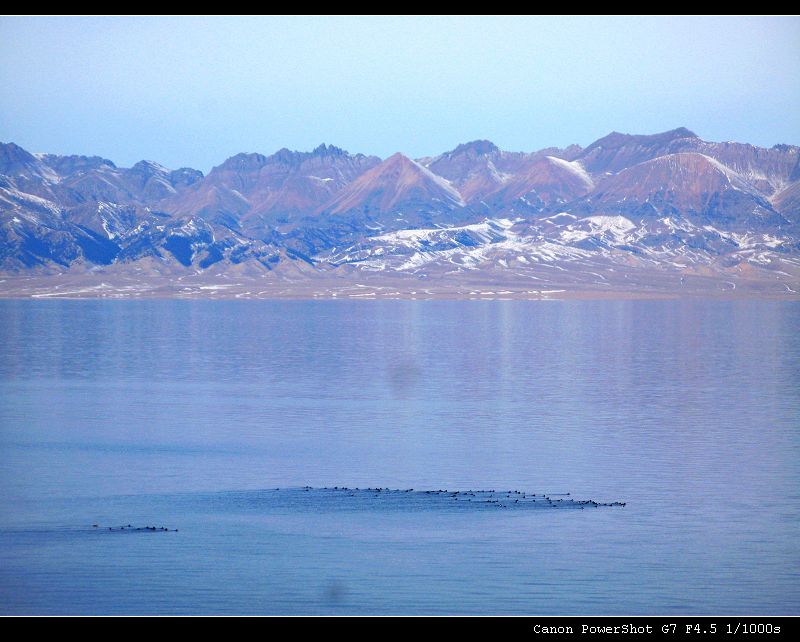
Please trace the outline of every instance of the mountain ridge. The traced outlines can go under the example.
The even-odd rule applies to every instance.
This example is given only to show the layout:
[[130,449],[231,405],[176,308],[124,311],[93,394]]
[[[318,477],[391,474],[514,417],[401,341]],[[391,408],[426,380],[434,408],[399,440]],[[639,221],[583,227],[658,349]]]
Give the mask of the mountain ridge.
[[125,169],[100,156],[34,154],[13,143],[0,143],[0,273],[15,277],[112,272],[116,275],[192,273],[221,279],[225,274],[260,274],[264,279],[359,278],[435,278],[443,283],[479,273],[499,280],[516,280],[538,262],[553,269],[578,270],[584,261],[598,262],[595,288],[622,266],[638,265],[657,282],[656,271],[702,272],[707,279],[756,279],[792,295],[800,268],[800,146],[779,144],[767,149],[745,143],[705,141],[684,126],[654,135],[611,133],[585,147],[549,148],[531,152],[506,152],[489,140],[473,140],[438,155],[414,160],[398,152],[384,160],[323,143],[308,153],[283,148],[269,155],[251,152],[233,155],[206,173],[189,168],[172,170],[145,159]]

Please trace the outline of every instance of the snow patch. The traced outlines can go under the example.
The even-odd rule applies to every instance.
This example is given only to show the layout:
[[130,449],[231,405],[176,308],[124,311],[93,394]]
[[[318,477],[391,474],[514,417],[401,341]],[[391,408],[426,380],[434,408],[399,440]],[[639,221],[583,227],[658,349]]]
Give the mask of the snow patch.
[[592,189],[594,186],[594,182],[590,175],[586,171],[579,161],[568,161],[552,156],[545,157],[552,163],[565,169],[580,179],[588,189]]

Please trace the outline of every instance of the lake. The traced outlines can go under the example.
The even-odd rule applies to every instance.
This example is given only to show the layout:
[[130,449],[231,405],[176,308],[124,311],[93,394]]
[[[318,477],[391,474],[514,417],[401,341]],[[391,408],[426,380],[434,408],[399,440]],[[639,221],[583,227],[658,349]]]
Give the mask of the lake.
[[[800,614],[800,302],[736,301],[40,301],[0,300],[0,614]],[[490,490],[506,504],[510,490],[573,501],[624,502],[625,506],[532,510],[454,499],[453,491]],[[390,495],[367,486],[415,491]],[[334,486],[360,489],[352,492],[316,490]],[[135,530],[152,524],[168,531]]]

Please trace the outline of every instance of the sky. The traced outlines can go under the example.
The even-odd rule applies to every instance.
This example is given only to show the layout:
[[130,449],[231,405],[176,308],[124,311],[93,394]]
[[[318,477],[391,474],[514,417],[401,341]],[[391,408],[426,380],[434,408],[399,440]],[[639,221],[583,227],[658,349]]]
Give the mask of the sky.
[[239,17],[225,18],[147,17],[72,18],[1,17],[0,28],[0,142],[14,142],[31,151],[104,156],[125,167],[145,158],[173,167],[190,166],[206,171],[238,152],[271,153],[282,147],[309,151],[322,142],[385,158],[398,150],[414,158],[437,154],[470,140],[489,139],[505,150],[530,151],[550,146],[586,145],[610,132],[654,133],[685,125],[706,140],[734,140],[765,146],[781,143],[800,144],[800,18],[796,17]]

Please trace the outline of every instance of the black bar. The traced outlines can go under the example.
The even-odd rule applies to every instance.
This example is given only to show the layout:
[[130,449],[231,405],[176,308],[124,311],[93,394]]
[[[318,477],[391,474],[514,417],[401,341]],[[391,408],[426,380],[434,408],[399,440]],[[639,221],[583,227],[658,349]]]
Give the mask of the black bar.
[[[553,640],[568,637],[589,640],[600,639],[676,640],[697,639],[754,640],[758,639],[781,640],[800,634],[800,619],[795,616],[599,616],[450,616],[435,617],[417,616],[371,616],[357,617],[345,616],[262,617],[274,621],[270,626],[281,627],[289,625],[294,636],[301,633],[318,633],[326,639],[332,634],[369,633],[408,636],[443,636],[447,640],[461,637],[480,640]],[[240,619],[245,626],[253,625],[252,618],[230,617],[200,617],[180,618],[180,626],[200,625],[203,633],[210,633],[217,625],[228,638]],[[98,618],[71,617],[67,618],[37,618],[43,623],[52,623],[56,619],[68,629],[70,624],[93,627],[111,633],[120,631],[118,617]],[[162,625],[153,620],[173,619],[169,617],[126,617],[125,631],[127,635],[151,634]]]

